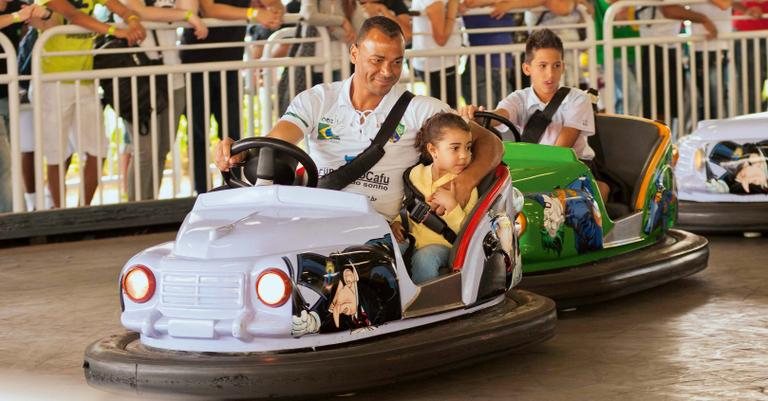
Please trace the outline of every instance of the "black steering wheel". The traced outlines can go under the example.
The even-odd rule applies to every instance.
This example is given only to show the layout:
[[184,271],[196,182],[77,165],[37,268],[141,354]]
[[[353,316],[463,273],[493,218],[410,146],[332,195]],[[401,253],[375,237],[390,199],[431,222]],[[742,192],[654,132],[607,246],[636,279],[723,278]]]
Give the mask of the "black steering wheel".
[[[318,181],[318,170],[316,165],[309,155],[300,148],[288,142],[279,139],[267,137],[247,137],[233,143],[230,152],[231,156],[247,151],[246,159],[243,163],[247,175],[253,184],[234,177],[231,171],[222,171],[222,177],[227,186],[231,188],[247,187],[254,185],[257,179],[261,179],[289,185],[294,182],[296,163],[300,163],[304,167],[306,179],[303,186],[312,187],[317,187]],[[281,175],[276,177],[276,170],[280,170]],[[286,159],[294,163],[286,163]]]
[[513,123],[506,118],[494,113],[483,111],[475,111],[474,116],[475,120],[482,126],[495,134],[500,140],[510,140],[504,137],[509,135],[502,135],[502,132],[495,128],[492,123],[495,120],[505,125],[511,133],[515,142],[521,142],[521,135]]

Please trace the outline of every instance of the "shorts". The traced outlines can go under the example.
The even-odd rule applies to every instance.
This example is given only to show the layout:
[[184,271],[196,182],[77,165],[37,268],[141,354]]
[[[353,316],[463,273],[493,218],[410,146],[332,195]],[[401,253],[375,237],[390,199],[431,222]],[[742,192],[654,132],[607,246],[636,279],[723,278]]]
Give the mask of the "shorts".
[[[80,84],[78,91],[75,84],[69,83],[61,83],[58,89],[58,83],[52,82],[42,83],[42,91],[44,95],[41,100],[43,152],[48,164],[62,164],[71,154],[67,148],[67,144],[69,136],[75,143],[78,151],[83,151],[93,156],[105,157],[108,149],[108,142],[103,135],[100,120],[101,106],[92,84]],[[75,96],[79,91],[79,108]],[[31,96],[32,100],[36,94],[32,92]],[[68,151],[62,152],[62,147]]]
[[[34,114],[32,105],[28,103],[20,103],[19,129],[20,149],[22,153],[30,153],[35,151],[34,122]],[[75,145],[72,139],[72,135],[68,135],[67,146],[67,154],[70,155],[74,153]]]

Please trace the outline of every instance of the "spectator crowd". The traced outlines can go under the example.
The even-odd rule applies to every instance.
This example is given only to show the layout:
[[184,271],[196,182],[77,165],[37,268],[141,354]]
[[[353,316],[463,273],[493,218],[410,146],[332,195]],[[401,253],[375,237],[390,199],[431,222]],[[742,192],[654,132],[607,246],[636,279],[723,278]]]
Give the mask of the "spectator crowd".
[[[153,47],[171,48],[177,43],[195,45],[263,40],[282,26],[285,13],[299,13],[301,2],[273,0],[36,0],[31,5],[21,0],[0,0],[0,28],[19,53],[19,69],[23,68],[37,33],[65,24],[79,25],[97,35],[61,34],[45,42],[46,52],[94,49],[101,36],[125,40],[126,45],[147,47],[146,57],[157,66],[244,60],[244,45],[153,51]],[[691,118],[680,114],[677,95],[663,101],[652,101],[663,87],[676,88],[680,78],[699,90],[694,119],[724,117],[728,63],[735,62],[737,75],[746,70],[745,82],[765,82],[768,72],[767,39],[736,42],[734,55],[727,57],[728,43],[717,38],[724,32],[768,30],[768,0],[711,0],[686,6],[659,0],[659,6],[623,8],[617,20],[664,20],[653,24],[628,24],[614,27],[613,38],[677,37],[690,24],[691,34],[707,36],[707,46],[682,47],[658,45],[631,47],[608,54],[598,45],[596,62],[602,80],[613,80],[616,112],[669,121]],[[502,46],[525,42],[531,31],[548,26],[566,43],[585,41],[584,28],[558,27],[587,22],[577,6],[582,5],[594,23],[597,41],[602,40],[604,16],[613,0],[310,0],[320,13],[338,16],[344,23],[329,28],[332,53],[353,44],[364,21],[371,16],[383,16],[399,24],[412,50],[459,49],[468,46]],[[90,205],[97,189],[107,146],[102,126],[92,123],[103,108],[93,81],[45,82],[37,89],[22,85],[21,93],[9,93],[6,83],[0,87],[0,213],[12,210],[8,98],[19,95],[23,106],[19,116],[22,180],[27,211],[36,209],[34,135],[30,117],[34,111],[41,114],[46,208],[63,207],[63,181],[75,151],[81,152],[82,204]],[[164,166],[182,115],[190,125],[193,160],[190,171],[194,193],[205,193],[210,187],[207,139],[212,115],[218,124],[218,135],[238,140],[243,132],[243,105],[239,70],[227,70],[221,73],[171,73],[155,84],[168,88],[165,107],[156,106],[158,124],[133,127],[136,120],[126,119],[121,175],[128,200],[156,199]],[[522,54],[500,53],[465,57],[414,57],[406,61],[417,80],[425,82],[428,93],[456,109],[465,104],[485,105],[492,109],[513,90],[529,86],[528,78],[514,68],[522,62]],[[292,99],[288,85],[301,89],[323,82],[322,66],[285,69],[278,85],[278,113],[283,114]],[[94,55],[43,57],[41,73],[84,71],[94,68]],[[317,55],[321,50],[313,41],[271,47],[272,57]],[[747,113],[766,110],[765,98],[757,84],[749,86],[737,109]],[[578,50],[563,54],[566,68],[563,80],[578,83],[582,78],[567,67],[584,63]],[[175,30],[146,31],[143,22],[179,22],[186,25],[179,38]],[[333,80],[341,80],[344,57],[331,53]],[[239,26],[207,27],[204,18],[248,22]],[[309,37],[318,36],[318,28],[301,24],[294,35]],[[618,64],[609,78],[601,73],[607,56]],[[681,51],[698,61],[694,65],[677,65]],[[261,46],[249,46],[249,57],[260,58],[265,48]],[[479,13],[471,10],[487,7],[491,12]],[[1,74],[6,72],[6,63],[0,63]],[[39,104],[41,110],[33,110],[30,103]],[[746,60],[763,60],[756,66]],[[141,134],[132,136],[135,127]]]

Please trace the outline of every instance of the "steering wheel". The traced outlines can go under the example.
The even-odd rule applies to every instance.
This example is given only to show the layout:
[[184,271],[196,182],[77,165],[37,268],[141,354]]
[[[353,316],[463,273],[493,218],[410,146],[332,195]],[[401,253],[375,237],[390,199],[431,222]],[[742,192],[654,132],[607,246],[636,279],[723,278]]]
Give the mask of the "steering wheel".
[[507,126],[513,137],[515,142],[521,142],[521,135],[513,123],[506,118],[494,113],[482,111],[476,111],[474,114],[475,120],[482,126],[495,134],[500,140],[509,140],[503,137],[502,132],[495,128],[492,123],[494,120],[500,122],[506,126]]
[[[247,137],[233,143],[230,152],[231,156],[248,151],[245,162],[246,168],[257,179],[276,181],[276,166],[278,159],[287,156],[290,161],[294,161],[301,164],[304,168],[307,179],[304,185],[308,187],[317,187],[318,181],[318,170],[316,165],[309,155],[300,148],[288,142],[279,139],[267,137]],[[222,171],[223,181],[231,188],[248,187],[256,184],[254,179],[254,184],[235,178],[231,171]],[[280,166],[284,172],[287,167],[283,162]],[[295,169],[295,165],[291,165],[291,169]],[[256,153],[259,157],[253,157]]]

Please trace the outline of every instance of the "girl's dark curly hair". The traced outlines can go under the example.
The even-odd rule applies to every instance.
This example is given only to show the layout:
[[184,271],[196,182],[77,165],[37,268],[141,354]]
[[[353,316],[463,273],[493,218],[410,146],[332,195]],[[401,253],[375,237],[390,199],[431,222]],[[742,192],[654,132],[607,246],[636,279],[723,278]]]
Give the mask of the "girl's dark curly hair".
[[460,116],[451,112],[439,112],[426,120],[417,134],[414,146],[421,152],[421,160],[425,162],[432,162],[431,156],[427,150],[427,144],[431,143],[434,145],[441,140],[444,134],[443,128],[453,128],[465,131],[470,133],[470,125]]

